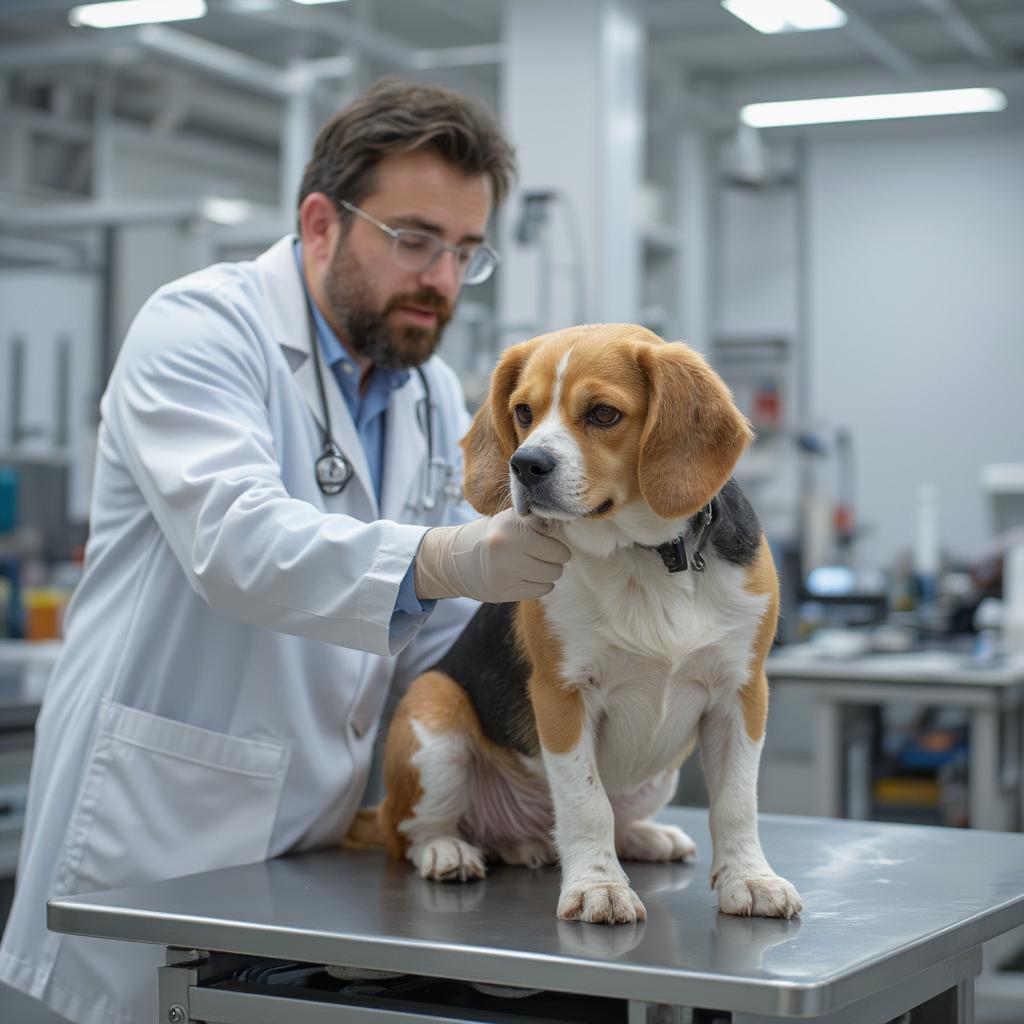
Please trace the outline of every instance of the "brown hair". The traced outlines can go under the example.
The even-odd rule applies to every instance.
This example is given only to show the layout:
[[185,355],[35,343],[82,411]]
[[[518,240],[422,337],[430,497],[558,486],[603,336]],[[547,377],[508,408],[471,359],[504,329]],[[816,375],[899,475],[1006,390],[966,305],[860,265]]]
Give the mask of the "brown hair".
[[357,204],[373,190],[376,167],[386,156],[430,149],[469,177],[487,174],[492,182],[494,205],[498,206],[510,190],[517,173],[515,153],[492,114],[480,102],[441,86],[410,83],[393,76],[381,79],[324,125],[316,137],[312,159],[307,163],[298,199],[299,205],[310,193],[319,192]]

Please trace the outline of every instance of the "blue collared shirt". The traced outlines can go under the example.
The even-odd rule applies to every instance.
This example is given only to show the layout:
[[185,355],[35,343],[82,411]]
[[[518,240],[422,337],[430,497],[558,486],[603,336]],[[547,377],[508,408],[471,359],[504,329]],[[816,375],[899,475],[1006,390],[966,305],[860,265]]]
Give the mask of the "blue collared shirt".
[[[303,270],[301,242],[297,239],[294,245],[295,260],[314,319],[317,337],[325,361],[331,369],[356,428],[367,460],[379,507],[382,493],[383,465],[387,424],[386,414],[392,391],[401,387],[408,381],[410,374],[408,370],[391,370],[378,366],[373,368],[365,395],[360,393],[360,369],[351,358],[309,294]],[[414,584],[414,559],[401,583],[390,625],[392,637],[399,623],[406,624],[399,616],[411,616],[424,621],[434,607],[437,601],[420,601],[416,595]]]

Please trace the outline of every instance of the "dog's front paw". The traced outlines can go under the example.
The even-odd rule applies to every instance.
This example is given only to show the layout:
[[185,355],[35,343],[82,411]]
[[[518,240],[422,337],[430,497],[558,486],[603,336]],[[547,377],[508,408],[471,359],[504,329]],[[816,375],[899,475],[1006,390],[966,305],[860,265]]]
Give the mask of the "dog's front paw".
[[628,860],[661,862],[668,861],[688,860],[696,857],[697,847],[691,838],[678,827],[647,821],[635,821],[624,826],[617,836],[616,846],[619,857]]
[[563,886],[556,915],[561,919],[595,923],[632,923],[646,919],[645,907],[634,891],[623,881],[605,878],[576,883],[568,883]]
[[474,846],[456,837],[440,837],[416,843],[410,850],[409,855],[422,878],[437,881],[457,881],[462,882],[484,878],[487,873],[482,853]]
[[715,874],[713,883],[718,895],[719,909],[724,913],[740,916],[754,916],[790,918],[802,910],[802,902],[796,888],[785,879],[773,873],[750,873],[732,872],[726,869]]

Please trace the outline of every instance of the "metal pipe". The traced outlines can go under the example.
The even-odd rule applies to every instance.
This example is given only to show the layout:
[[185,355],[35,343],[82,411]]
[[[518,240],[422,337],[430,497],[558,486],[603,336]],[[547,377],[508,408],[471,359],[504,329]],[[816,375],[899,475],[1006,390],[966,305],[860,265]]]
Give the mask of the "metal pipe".
[[71,340],[65,335],[58,337],[56,350],[57,364],[55,402],[55,422],[54,441],[57,448],[66,448],[69,442],[69,412],[71,399],[70,390],[71,362]]
[[[102,228],[103,272],[101,279],[101,293],[99,313],[99,340],[97,355],[98,389],[103,390],[114,363],[118,347],[114,340],[116,297],[116,283],[118,276],[117,243],[117,229],[109,224]],[[98,414],[99,405],[98,401],[91,404]]]

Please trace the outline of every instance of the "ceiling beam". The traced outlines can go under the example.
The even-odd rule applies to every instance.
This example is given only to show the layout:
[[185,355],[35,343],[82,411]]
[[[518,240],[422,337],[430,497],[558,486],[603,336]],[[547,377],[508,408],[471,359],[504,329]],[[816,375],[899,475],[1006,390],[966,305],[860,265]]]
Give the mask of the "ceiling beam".
[[922,5],[939,17],[951,38],[970,54],[982,63],[993,66],[1005,63],[1004,58],[992,44],[975,22],[964,12],[954,0],[918,0]]
[[242,54],[230,48],[182,31],[161,25],[152,24],[140,27],[136,34],[138,44],[149,52],[170,58],[180,64],[184,64],[249,88],[253,91],[280,97],[289,96],[290,86],[287,74],[275,65]]
[[492,43],[429,49],[415,49],[398,37],[351,17],[336,13],[305,8],[300,11],[290,4],[285,10],[279,5],[250,9],[240,5],[231,9],[232,13],[282,29],[311,31],[358,50],[368,56],[408,70],[433,70],[499,64],[504,58],[504,47],[499,43]]
[[501,64],[505,57],[505,47],[501,44],[480,44],[433,49],[415,50],[412,55],[412,67],[418,70],[428,70]]
[[16,42],[0,46],[0,67],[10,70],[17,70],[57,64],[93,63],[104,58],[117,58],[123,55],[130,56],[137,48],[137,31],[133,29],[113,30],[97,33],[77,35],[42,42]]
[[414,68],[415,50],[396,37],[338,13],[297,6],[289,3],[286,10],[280,5],[250,9],[241,5],[227,10],[247,19],[291,31],[309,31],[337,42],[354,46],[372,57],[406,68]]
[[847,16],[847,23],[842,30],[865,52],[874,58],[890,71],[902,77],[908,77],[920,72],[921,68],[917,60],[883,34],[861,15],[850,9],[849,4],[845,4],[843,9]]

